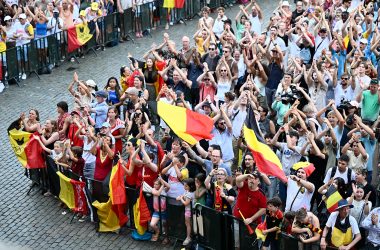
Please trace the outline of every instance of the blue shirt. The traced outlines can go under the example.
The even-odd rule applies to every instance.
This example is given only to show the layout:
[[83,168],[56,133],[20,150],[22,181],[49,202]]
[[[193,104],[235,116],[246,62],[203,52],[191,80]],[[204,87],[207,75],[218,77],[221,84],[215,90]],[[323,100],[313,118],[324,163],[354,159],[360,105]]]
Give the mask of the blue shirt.
[[224,162],[229,161],[233,159],[234,157],[233,149],[232,144],[233,134],[232,136],[232,131],[230,132],[229,133],[228,128],[221,132],[216,128],[214,127],[211,133],[212,133],[214,137],[213,137],[211,141],[209,141],[209,145],[215,144],[220,146],[222,153],[223,157],[222,158]]
[[334,60],[338,60],[339,65],[338,66],[338,78],[339,80],[341,76],[344,72],[345,68],[345,64],[347,52],[346,50],[342,50],[338,53],[334,50],[332,50],[332,56]]
[[107,118],[108,106],[106,102],[105,101],[101,103],[96,103],[92,104],[92,108],[95,112],[95,128],[99,128],[100,129],[102,125],[106,120]]
[[367,171],[373,171],[373,157],[375,150],[376,143],[375,139],[371,139],[368,134],[368,136],[364,137],[361,138],[361,141],[363,144],[366,152],[369,156],[367,162]]

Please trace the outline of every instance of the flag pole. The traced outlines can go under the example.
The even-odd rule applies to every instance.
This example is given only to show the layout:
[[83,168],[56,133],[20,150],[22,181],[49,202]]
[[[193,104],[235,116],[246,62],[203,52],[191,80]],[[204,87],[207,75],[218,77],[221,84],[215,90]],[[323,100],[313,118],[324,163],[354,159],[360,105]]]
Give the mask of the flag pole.
[[[246,225],[248,231],[251,236],[254,232],[254,231],[251,227],[250,225]],[[244,221],[245,219],[245,218],[239,208],[238,211],[241,216]]]

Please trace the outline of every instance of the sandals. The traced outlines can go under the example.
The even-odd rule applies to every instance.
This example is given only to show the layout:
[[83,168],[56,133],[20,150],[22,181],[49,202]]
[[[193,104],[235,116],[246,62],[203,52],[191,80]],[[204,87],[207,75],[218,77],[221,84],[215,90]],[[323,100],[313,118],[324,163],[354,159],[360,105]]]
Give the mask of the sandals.
[[159,236],[158,232],[157,234],[153,234],[151,240],[149,241],[156,242],[158,240]]

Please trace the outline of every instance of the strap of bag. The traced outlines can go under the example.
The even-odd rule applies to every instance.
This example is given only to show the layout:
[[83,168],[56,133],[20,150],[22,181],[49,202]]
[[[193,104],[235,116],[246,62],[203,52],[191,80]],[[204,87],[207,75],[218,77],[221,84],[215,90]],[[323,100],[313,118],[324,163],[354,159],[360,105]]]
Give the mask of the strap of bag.
[[297,192],[290,206],[289,211],[292,211],[293,203],[294,205],[295,200],[297,197],[302,188],[302,185]]

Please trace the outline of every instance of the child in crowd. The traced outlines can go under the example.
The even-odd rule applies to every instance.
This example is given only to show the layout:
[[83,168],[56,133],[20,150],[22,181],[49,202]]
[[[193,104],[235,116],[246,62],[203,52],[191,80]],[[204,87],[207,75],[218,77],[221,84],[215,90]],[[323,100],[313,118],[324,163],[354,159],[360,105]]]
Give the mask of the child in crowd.
[[281,199],[277,197],[273,197],[273,198],[267,201],[267,209],[265,218],[265,222],[263,222],[267,224],[267,229],[262,231],[265,236],[266,234],[266,238],[262,245],[262,250],[266,250],[269,246],[271,250],[275,250],[279,249],[278,233],[280,232],[281,225],[283,217],[283,213],[280,209],[282,205]]
[[39,136],[35,135],[33,135],[34,139],[36,139],[37,140],[44,151],[47,152],[54,161],[58,161],[62,158],[64,149],[64,143],[61,141],[56,141],[54,144],[54,149],[52,150],[46,147],[41,140]]
[[187,236],[183,244],[185,246],[189,244],[191,240],[191,218],[192,216],[191,211],[191,207],[192,207],[191,203],[194,199],[194,192],[196,189],[195,183],[194,179],[190,178],[183,180],[185,192],[184,194],[177,197],[176,199],[182,203],[185,207],[185,222],[187,234]]
[[170,185],[159,176],[154,183],[154,188],[152,189],[153,199],[153,206],[154,210],[150,224],[151,227],[154,231],[155,232],[151,239],[151,241],[157,241],[160,233],[158,225],[157,225],[161,217],[162,221],[163,226],[164,225],[166,221],[166,197],[161,197],[162,194],[162,196],[166,196],[166,192],[170,189]]
[[[75,135],[76,136],[83,140],[83,156],[82,156],[85,162],[85,163],[83,171],[83,176],[86,178],[90,179],[94,179],[95,166],[96,158],[90,151],[94,144],[96,140],[95,135],[95,131],[93,127],[91,125],[84,129],[82,126],[80,126],[77,131]],[[85,134],[80,134],[83,129],[85,130]]]
[[205,179],[205,175],[202,173],[200,173],[196,175],[195,179],[195,183],[196,189],[194,193],[195,203],[200,203],[198,204],[205,205],[206,203],[206,194],[207,190],[204,183]]

